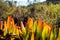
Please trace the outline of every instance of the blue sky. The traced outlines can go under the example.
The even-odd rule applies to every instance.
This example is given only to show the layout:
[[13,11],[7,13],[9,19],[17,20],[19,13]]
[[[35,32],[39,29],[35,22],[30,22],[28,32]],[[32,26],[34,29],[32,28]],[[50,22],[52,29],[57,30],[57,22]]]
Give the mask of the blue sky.
[[[24,6],[22,5],[26,6],[30,3],[27,2],[27,0],[14,0],[12,1],[17,1],[17,5],[19,5]],[[45,1],[47,0],[38,0],[36,1],[41,2]],[[33,0],[30,0],[31,3],[33,3]],[[12,0],[10,0],[10,1],[11,1]]]

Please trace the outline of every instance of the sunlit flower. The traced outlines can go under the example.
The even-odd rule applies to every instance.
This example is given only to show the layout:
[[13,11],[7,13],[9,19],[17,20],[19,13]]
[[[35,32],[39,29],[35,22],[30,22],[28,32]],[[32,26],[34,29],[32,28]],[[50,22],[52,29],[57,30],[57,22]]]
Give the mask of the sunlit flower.
[[31,39],[32,40],[34,40],[34,32],[32,32]]
[[27,22],[28,30],[32,29],[33,25],[33,18],[28,18]]
[[42,36],[43,40],[47,37],[49,37],[50,31],[51,29],[49,25],[47,25],[44,21],[43,25],[44,29],[43,27]]
[[11,20],[11,16],[8,16],[7,23],[8,30],[10,30],[10,26]]
[[38,27],[42,28],[43,26],[43,22],[40,18],[38,21]]
[[14,27],[15,23],[14,25],[14,19],[12,18],[10,18],[10,22],[9,25],[11,25],[7,28],[9,28],[8,32],[10,33],[8,34],[12,34],[14,30],[15,26]]
[[41,32],[43,27],[43,22],[40,18],[38,21],[37,28],[37,32]]
[[37,21],[34,21],[34,22],[33,26],[34,24],[33,31],[36,32],[37,28]]
[[4,37],[8,32],[8,30],[6,21],[4,21],[4,31],[3,29],[4,33]]
[[20,23],[22,31],[25,35],[26,31],[26,30],[22,21]]
[[4,29],[3,28],[3,21],[0,21],[0,30]]

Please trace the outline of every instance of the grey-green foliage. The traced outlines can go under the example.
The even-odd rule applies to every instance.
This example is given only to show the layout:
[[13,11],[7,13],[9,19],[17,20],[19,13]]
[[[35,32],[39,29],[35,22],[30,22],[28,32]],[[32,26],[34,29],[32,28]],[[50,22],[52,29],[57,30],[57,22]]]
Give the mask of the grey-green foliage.
[[[7,18],[8,15],[12,15],[13,17],[16,17],[17,19],[19,19],[19,20],[24,20],[24,18],[28,18],[28,17],[34,17],[35,20],[38,20],[40,18],[40,19],[43,19],[43,21],[44,21],[49,24],[52,23],[54,26],[59,18],[60,19],[60,4],[53,4],[51,3],[47,5],[46,3],[37,3],[37,4],[29,5],[30,6],[24,7],[24,6],[19,6],[19,7],[17,7],[13,5],[12,6],[10,6],[4,3],[0,4],[0,7],[2,7],[2,8],[0,8],[0,14],[2,12],[2,15],[5,18],[6,17]],[[0,17],[0,20],[2,17]],[[3,9],[5,9],[3,10]],[[1,2],[0,2],[1,3]]]

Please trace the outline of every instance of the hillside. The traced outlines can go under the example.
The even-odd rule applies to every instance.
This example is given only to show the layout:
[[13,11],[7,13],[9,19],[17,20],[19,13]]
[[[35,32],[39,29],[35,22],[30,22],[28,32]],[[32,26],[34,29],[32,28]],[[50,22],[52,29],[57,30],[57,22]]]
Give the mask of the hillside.
[[[60,11],[60,4],[55,4],[49,3],[47,6],[47,3],[39,3],[31,5],[26,6],[28,7],[24,6],[19,6],[17,7],[14,5],[11,6],[4,3],[1,4],[1,1],[0,4],[0,20],[6,20],[8,15],[10,15],[14,17],[16,19],[20,21],[23,20],[21,21],[27,20],[28,17],[32,17],[36,20],[40,18],[41,19],[43,19],[43,21],[49,24],[50,23],[54,24],[52,25],[58,25],[56,24],[57,22],[60,18],[60,13],[59,15]],[[18,22],[17,21],[17,23],[18,23]]]

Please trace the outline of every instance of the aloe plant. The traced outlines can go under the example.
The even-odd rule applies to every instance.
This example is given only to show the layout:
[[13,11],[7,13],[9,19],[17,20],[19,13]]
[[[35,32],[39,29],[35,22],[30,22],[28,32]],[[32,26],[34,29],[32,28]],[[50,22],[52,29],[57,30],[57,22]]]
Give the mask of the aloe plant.
[[[3,33],[5,37],[7,34],[11,35],[10,38],[11,36],[11,40],[14,40],[15,38],[19,38],[21,40],[60,40],[60,27],[59,30],[58,37],[57,35],[57,31],[58,31],[57,27],[54,27],[54,30],[52,26],[47,24],[48,23],[43,22],[40,18],[38,21],[35,21],[31,18],[29,18],[25,26],[21,20],[20,25],[20,26],[15,24],[14,21],[14,19],[9,16],[7,21],[4,21],[3,25],[4,23],[4,28],[2,30],[5,32]],[[16,36],[13,38],[12,37],[12,36]]]

